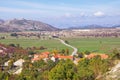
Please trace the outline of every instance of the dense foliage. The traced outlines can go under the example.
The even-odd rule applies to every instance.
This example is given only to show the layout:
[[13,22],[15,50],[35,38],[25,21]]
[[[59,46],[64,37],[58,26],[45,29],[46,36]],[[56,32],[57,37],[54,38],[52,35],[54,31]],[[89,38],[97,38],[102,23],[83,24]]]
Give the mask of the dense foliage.
[[[62,60],[56,60],[58,61],[54,62],[48,58],[46,61],[41,59],[42,60],[37,61],[33,63],[31,62],[31,58],[27,57],[30,55],[28,54],[32,55],[35,54],[32,48],[27,50],[15,45],[12,44],[6,47],[10,50],[14,50],[14,53],[11,52],[13,51],[8,51],[12,53],[10,56],[9,54],[2,56],[0,56],[0,80],[94,80],[99,76],[104,74],[108,71],[111,66],[112,61],[120,59],[120,51],[116,49],[115,49],[108,59],[101,59],[100,56],[97,56],[91,59],[84,58],[84,54],[82,53],[78,53],[77,59],[78,58],[80,59],[77,65],[76,64],[75,65],[73,60],[68,60],[70,59],[65,60],[61,59]],[[10,74],[8,71],[12,69],[13,69],[13,65],[14,61],[15,61],[21,58],[25,60],[25,62],[23,64],[23,68],[21,74],[17,75]],[[2,64],[3,66],[6,61],[7,61],[10,60],[8,66],[3,69]],[[64,53],[69,53],[68,49],[64,50],[60,51]],[[58,54],[56,53],[59,51],[55,50],[53,52],[54,54]],[[87,50],[85,54],[89,54],[89,52]]]

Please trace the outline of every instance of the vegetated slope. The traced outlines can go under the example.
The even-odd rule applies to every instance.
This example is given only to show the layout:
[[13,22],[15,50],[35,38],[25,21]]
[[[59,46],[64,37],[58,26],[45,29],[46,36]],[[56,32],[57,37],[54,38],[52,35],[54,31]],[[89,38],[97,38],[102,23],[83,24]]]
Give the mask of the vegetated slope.
[[120,60],[119,63],[114,66],[111,70],[104,75],[101,75],[103,76],[99,79],[97,80],[120,80]]
[[21,31],[51,31],[58,30],[58,29],[48,24],[38,21],[31,20],[21,19],[15,19],[11,20],[7,20],[7,21],[0,20],[0,32],[3,31],[1,32],[6,32],[7,31],[9,32],[14,31],[12,32]]

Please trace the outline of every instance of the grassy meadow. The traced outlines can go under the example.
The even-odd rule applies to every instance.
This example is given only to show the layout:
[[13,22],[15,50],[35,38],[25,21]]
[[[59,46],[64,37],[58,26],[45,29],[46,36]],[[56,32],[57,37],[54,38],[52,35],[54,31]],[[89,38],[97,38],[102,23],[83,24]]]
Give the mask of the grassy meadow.
[[76,49],[77,47],[79,52],[80,52],[88,50],[88,51],[95,52],[105,53],[109,53],[115,48],[120,48],[120,38],[72,38],[74,39],[70,38],[71,39],[64,39],[67,40],[69,43],[70,44],[76,47]]
[[0,43],[7,44],[7,45],[12,44],[20,44],[20,46],[24,48],[36,46],[35,47],[45,46],[44,47],[48,49],[42,50],[39,52],[48,51],[54,51],[52,50],[56,49],[60,51],[63,49],[69,49],[70,53],[74,50],[73,49],[68,47],[63,44],[61,44],[61,42],[57,40],[53,39],[47,39],[49,38],[45,39],[39,39],[36,37],[32,37],[34,36],[27,38],[29,37],[18,37],[20,38],[11,37],[10,34],[6,33],[0,33],[0,37],[5,36],[6,36],[6,39],[0,39]]
[[[80,52],[83,52],[87,50],[88,51],[94,52],[105,53],[109,53],[115,48],[120,48],[120,38],[67,38],[63,40],[67,40],[69,43],[70,44],[77,48],[78,48],[79,53]],[[0,33],[0,36],[6,36],[6,39],[2,39],[1,38],[0,43],[7,44],[12,44],[12,43],[16,44],[20,44],[20,46],[22,46],[24,48],[36,46],[37,47],[43,46],[47,48],[45,51],[51,51],[55,49],[59,50],[60,52],[63,49],[67,49],[67,47],[70,51],[71,52],[74,50],[62,44],[61,43],[60,41],[53,39],[39,39],[36,37],[30,37],[28,38],[24,37],[14,38],[16,37],[11,37],[9,33]]]

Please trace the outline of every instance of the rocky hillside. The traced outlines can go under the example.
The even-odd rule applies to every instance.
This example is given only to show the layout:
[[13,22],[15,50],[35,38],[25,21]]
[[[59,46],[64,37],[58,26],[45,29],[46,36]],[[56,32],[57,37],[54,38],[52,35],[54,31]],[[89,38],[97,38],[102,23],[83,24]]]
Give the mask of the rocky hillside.
[[99,79],[97,80],[120,80],[120,60],[110,71],[105,74]]
[[11,20],[7,20],[7,21],[0,20],[0,32],[3,32],[8,31],[8,32],[12,31],[16,32],[14,31],[51,31],[58,30],[58,29],[48,24],[38,21],[31,20],[21,19],[15,19]]

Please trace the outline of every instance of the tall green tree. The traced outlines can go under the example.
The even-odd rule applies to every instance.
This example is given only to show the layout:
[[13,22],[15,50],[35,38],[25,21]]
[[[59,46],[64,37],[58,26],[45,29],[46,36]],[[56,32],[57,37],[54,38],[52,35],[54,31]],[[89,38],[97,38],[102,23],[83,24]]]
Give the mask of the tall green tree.
[[82,60],[78,63],[76,72],[74,76],[74,80],[94,80],[94,75],[93,71],[89,69],[89,60],[88,59],[84,59]]
[[97,75],[101,75],[106,72],[107,72],[108,68],[109,68],[109,64],[108,60],[101,59],[101,57],[99,56],[98,56],[94,57],[94,58],[90,60],[90,67],[89,67],[94,73],[95,77],[99,76]]
[[74,66],[75,66],[73,62],[70,60],[68,60],[64,61],[66,60],[61,60],[49,73],[49,80],[72,80],[74,75]]

